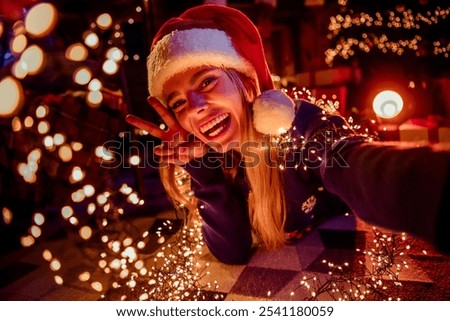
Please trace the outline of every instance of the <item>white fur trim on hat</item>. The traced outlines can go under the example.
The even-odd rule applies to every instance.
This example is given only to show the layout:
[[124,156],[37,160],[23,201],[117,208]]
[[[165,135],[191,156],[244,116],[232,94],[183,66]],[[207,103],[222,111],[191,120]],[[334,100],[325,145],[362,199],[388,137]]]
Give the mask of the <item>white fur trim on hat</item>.
[[253,103],[253,124],[256,130],[261,133],[266,134],[279,135],[290,128],[295,116],[295,103],[287,94],[280,90],[267,90],[257,97]]
[[194,67],[203,66],[227,67],[235,69],[253,78],[257,81],[257,75],[251,63],[238,54],[229,36],[223,31],[216,29],[206,29],[195,28],[184,30],[176,30],[160,39],[153,48],[147,60],[148,76],[149,94],[162,100],[162,90],[164,83],[177,73]]

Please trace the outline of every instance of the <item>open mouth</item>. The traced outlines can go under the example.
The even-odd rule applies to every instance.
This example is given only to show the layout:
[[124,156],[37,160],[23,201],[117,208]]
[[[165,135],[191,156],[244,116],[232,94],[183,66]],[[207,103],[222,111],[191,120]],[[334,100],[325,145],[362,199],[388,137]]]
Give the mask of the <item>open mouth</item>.
[[222,114],[209,121],[205,124],[203,124],[200,128],[200,132],[207,137],[216,137],[226,129],[230,122],[230,114],[226,113],[227,114]]

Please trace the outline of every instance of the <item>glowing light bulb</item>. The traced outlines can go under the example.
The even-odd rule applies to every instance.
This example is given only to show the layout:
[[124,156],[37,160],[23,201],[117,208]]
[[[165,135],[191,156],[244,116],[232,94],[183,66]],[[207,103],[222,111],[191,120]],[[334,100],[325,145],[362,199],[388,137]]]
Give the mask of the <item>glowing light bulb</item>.
[[23,90],[21,84],[11,76],[8,76],[0,81],[0,95],[1,99],[0,110],[0,117],[8,117],[14,115],[22,106],[24,98]]
[[29,10],[25,18],[25,27],[28,34],[35,37],[42,37],[48,35],[53,29],[56,25],[57,19],[57,10],[52,4],[48,3],[42,3],[34,6]]
[[376,114],[380,117],[385,118],[392,118],[398,115],[402,111],[403,107],[403,100],[401,96],[397,92],[390,90],[386,90],[381,92],[376,95],[373,101],[373,109]]

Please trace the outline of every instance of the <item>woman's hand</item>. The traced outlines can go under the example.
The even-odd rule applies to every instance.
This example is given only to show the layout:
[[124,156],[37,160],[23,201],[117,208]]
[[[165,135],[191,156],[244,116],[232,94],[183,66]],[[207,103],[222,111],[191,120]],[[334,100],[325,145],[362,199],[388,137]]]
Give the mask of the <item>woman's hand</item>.
[[194,158],[202,157],[206,152],[206,145],[198,139],[192,134],[185,130],[179,123],[172,113],[155,98],[153,97],[148,97],[148,102],[160,116],[167,126],[168,130],[163,130],[157,125],[130,114],[126,116],[126,121],[130,124],[148,132],[151,135],[158,138],[162,141],[161,145],[155,147],[154,152],[157,155],[161,157],[161,161],[167,163],[171,163],[182,166]]

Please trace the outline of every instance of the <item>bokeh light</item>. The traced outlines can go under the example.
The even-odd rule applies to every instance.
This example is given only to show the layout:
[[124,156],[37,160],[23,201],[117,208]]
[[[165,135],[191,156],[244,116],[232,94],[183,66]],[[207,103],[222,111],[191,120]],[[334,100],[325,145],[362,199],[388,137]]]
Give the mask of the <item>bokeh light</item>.
[[103,63],[102,68],[102,69],[106,74],[111,75],[115,74],[118,70],[119,68],[118,64],[114,61],[110,59],[108,59]]
[[15,54],[20,54],[26,47],[28,43],[26,36],[22,34],[19,34],[12,39],[10,43],[10,47],[11,51]]
[[45,221],[45,218],[43,214],[38,212],[34,214],[33,219],[34,223],[39,226],[43,225]]
[[376,95],[373,101],[373,109],[377,116],[388,119],[396,116],[402,111],[403,107],[403,100],[401,96],[397,92],[390,90],[384,90]]
[[11,76],[8,76],[0,81],[0,95],[1,99],[0,104],[0,117],[8,117],[14,115],[22,106],[24,98],[23,90],[21,84]]
[[69,206],[64,206],[61,210],[61,214],[64,219],[69,219],[74,213],[73,208]]
[[12,222],[13,216],[12,212],[9,208],[5,207],[3,207],[2,211],[2,215],[4,223],[7,225],[8,225]]
[[103,99],[103,96],[101,92],[99,91],[92,91],[92,90],[88,92],[87,97],[86,99],[89,106],[94,107],[98,107],[100,106]]
[[43,68],[45,64],[45,55],[43,51],[39,46],[35,45],[31,45],[23,52],[20,61],[23,69],[25,69],[29,74],[34,75],[39,73]]
[[67,48],[65,52],[65,56],[68,60],[80,62],[81,61],[85,61],[88,56],[88,51],[84,45],[80,43],[76,43],[71,45]]
[[112,23],[112,19],[111,15],[107,13],[102,13],[104,14],[99,15],[96,20],[96,23],[99,28],[105,30],[111,27]]
[[93,32],[89,31],[85,33],[84,37],[84,41],[87,46],[94,49],[98,47],[99,43],[99,37]]
[[73,157],[72,150],[69,145],[65,144],[61,146],[58,151],[58,155],[63,162],[68,162],[72,160],[72,155]]
[[46,106],[42,105],[39,105],[36,110],[36,117],[39,118],[43,118],[48,114],[48,110]]
[[87,240],[91,238],[92,234],[92,229],[88,226],[84,226],[80,228],[79,233],[80,237],[85,240]]
[[91,79],[92,75],[92,72],[86,67],[81,67],[76,70],[75,70],[73,78],[74,82],[80,85],[84,85],[88,84]]
[[122,50],[116,47],[109,48],[106,54],[107,59],[112,60],[116,62],[118,62],[122,60],[124,55]]
[[50,128],[49,122],[45,121],[40,121],[38,124],[38,132],[41,134],[45,134],[49,132]]
[[85,172],[78,166],[76,166],[72,169],[71,178],[74,182],[78,182],[82,180],[85,176]]
[[53,29],[56,25],[57,21],[57,10],[52,4],[48,3],[42,3],[34,6],[29,10],[25,18],[25,27],[28,34],[35,37],[42,37],[48,35]]
[[18,79],[24,79],[27,75],[28,73],[26,69],[25,70],[26,65],[24,64],[19,60],[14,63],[11,68],[11,72],[15,78],[16,77]]
[[97,91],[101,90],[103,85],[102,85],[101,81],[95,78],[89,82],[88,89],[92,91]]

